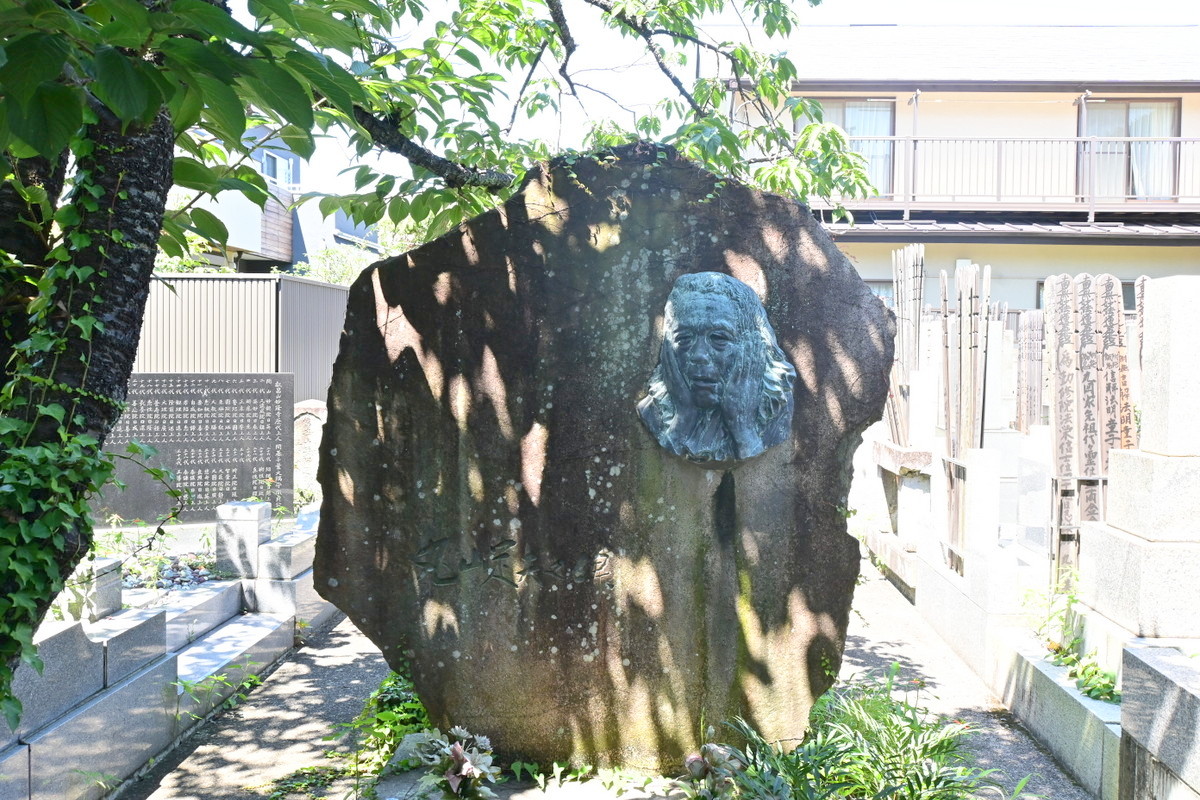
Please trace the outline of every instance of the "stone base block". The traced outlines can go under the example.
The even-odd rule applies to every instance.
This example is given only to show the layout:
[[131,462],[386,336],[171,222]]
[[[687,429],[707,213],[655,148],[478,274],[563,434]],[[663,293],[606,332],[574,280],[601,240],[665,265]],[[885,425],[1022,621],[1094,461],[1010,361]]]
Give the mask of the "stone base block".
[[276,580],[289,580],[312,568],[314,557],[319,511],[305,511],[297,518],[295,527],[290,531],[267,542],[259,548],[257,577]]
[[338,613],[335,606],[321,597],[314,588],[313,571],[311,569],[292,580],[266,580],[261,578],[252,582],[247,581],[245,586],[249,606],[256,612],[295,617],[297,621],[302,621],[306,627],[320,629]]
[[256,578],[259,546],[269,540],[271,535],[271,510],[269,504],[261,502],[236,501],[220,505],[217,510],[218,521],[215,546],[217,570],[244,578]]
[[906,548],[898,536],[887,532],[869,531],[865,535],[865,544],[873,556],[887,568],[889,580],[912,602],[915,597],[917,582],[917,556]]
[[1120,742],[1120,706],[1088,698],[1079,694],[1065,667],[1057,667],[1045,660],[1045,653],[1033,641],[1016,649],[1006,682],[999,692],[1005,703],[1030,731],[1052,752],[1056,759],[1089,791],[1102,800],[1116,800],[1119,777]]
[[261,673],[283,656],[293,646],[293,617],[267,614],[250,614],[227,623],[178,653],[178,683],[175,690],[178,696],[178,733],[185,731],[233,694],[247,675]]
[[1080,539],[1079,594],[1084,602],[1115,623],[1142,637],[1171,637],[1200,638],[1200,583],[1194,578],[1200,569],[1200,542],[1151,542],[1108,525],[1093,523],[1084,525]]
[[1145,308],[1154,310],[1146,315],[1143,348],[1143,386],[1148,388],[1142,394],[1141,449],[1163,454],[1200,456],[1200,427],[1195,423],[1200,416],[1200,363],[1195,356],[1195,342],[1200,340],[1200,316],[1195,311],[1200,297],[1200,276],[1188,275],[1151,280],[1146,287]]
[[1122,722],[1126,735],[1131,737],[1157,761],[1195,791],[1200,790],[1200,660],[1186,656],[1175,648],[1131,647],[1125,651],[1122,714]]
[[1146,800],[1150,798],[1157,800],[1200,800],[1200,796],[1195,787],[1189,786],[1127,734],[1123,734],[1121,741],[1121,768],[1119,792],[1119,800]]
[[986,589],[973,591],[970,582],[942,565],[928,561],[924,556],[917,561],[916,578],[918,589],[916,597],[916,608],[947,644],[979,675],[985,679],[995,671],[994,666],[999,656],[997,646],[1011,627],[1025,627],[1028,621],[1024,613],[1000,613],[998,609],[989,608]]
[[241,613],[244,607],[241,580],[211,581],[181,594],[162,608],[166,613],[166,641],[168,651],[176,651]]
[[35,635],[38,654],[45,666],[40,674],[26,663],[18,667],[14,676],[13,693],[23,704],[22,719],[15,733],[21,740],[101,690],[104,685],[104,652],[102,644],[91,641],[87,636],[80,622],[43,624]]
[[166,655],[166,612],[160,608],[129,609],[129,610],[110,616],[86,629],[88,637],[103,644],[105,656],[104,686],[110,687],[139,669]]
[[1123,654],[1127,645],[1138,638],[1134,632],[1114,622],[1083,602],[1078,602],[1074,608],[1081,622],[1082,653],[1093,653],[1097,664],[1104,670],[1115,672],[1120,676],[1123,670]]
[[0,751],[0,800],[29,800],[29,748],[25,745],[15,745]]
[[1110,451],[1106,523],[1150,541],[1200,542],[1200,493],[1185,487],[1200,487],[1200,457],[1172,457],[1134,450]]
[[36,800],[89,800],[102,797],[145,763],[148,758],[166,748],[174,738],[176,702],[175,694],[176,664],[174,657],[169,657],[127,679],[112,690],[58,720],[29,739],[31,799]]

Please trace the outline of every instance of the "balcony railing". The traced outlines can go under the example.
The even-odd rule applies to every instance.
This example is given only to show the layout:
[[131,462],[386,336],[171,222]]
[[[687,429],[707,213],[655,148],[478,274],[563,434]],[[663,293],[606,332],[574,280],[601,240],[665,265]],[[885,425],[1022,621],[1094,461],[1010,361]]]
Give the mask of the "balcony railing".
[[906,216],[913,210],[971,210],[1086,211],[1092,220],[1097,211],[1200,211],[1200,138],[1081,138],[858,137],[849,139],[851,148],[864,155],[877,194],[869,198],[843,201],[848,208],[900,208]]

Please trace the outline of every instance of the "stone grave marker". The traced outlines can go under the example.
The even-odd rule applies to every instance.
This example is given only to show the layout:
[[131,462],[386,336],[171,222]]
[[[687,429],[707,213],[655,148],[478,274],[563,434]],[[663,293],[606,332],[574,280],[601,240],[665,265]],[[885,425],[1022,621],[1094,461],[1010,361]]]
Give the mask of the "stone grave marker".
[[406,664],[434,723],[488,735],[501,755],[525,760],[673,771],[703,742],[704,728],[741,714],[770,739],[798,740],[814,700],[830,685],[839,667],[859,556],[845,519],[852,455],[867,425],[883,416],[895,323],[803,205],[720,180],[662,147],[640,143],[590,157],[570,156],[533,169],[512,199],[431,243],[366,270],[351,290],[345,330],[332,384],[319,473],[324,496],[315,564],[315,585],[374,641],[395,668]]
[[[174,487],[191,493],[180,517],[180,521],[213,520],[217,505],[254,496],[267,500],[273,507],[292,504],[293,462],[293,376],[289,373],[255,374],[209,373],[142,373],[131,376],[126,410],[106,441],[106,450],[122,454],[130,441],[152,446],[158,451],[149,466],[170,469],[176,476]],[[171,508],[173,501],[164,494],[165,488],[131,460],[117,459],[116,477],[127,485],[124,491],[109,485],[95,504],[97,518],[102,521],[114,513],[124,520],[156,521]]]

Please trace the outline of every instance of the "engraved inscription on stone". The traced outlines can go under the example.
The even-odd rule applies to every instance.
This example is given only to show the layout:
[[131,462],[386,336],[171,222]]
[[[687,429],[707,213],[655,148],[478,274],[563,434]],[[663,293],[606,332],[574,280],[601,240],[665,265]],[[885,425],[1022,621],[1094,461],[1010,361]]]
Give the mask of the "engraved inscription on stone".
[[[130,441],[151,446],[158,452],[149,465],[171,470],[177,476],[174,486],[189,495],[180,519],[185,521],[211,519],[218,504],[254,496],[270,502],[273,507],[292,504],[292,438],[293,376],[289,374],[255,374],[148,373],[131,376],[127,408],[106,443],[106,450],[122,454]],[[108,486],[96,506],[102,519],[114,514],[125,520],[155,521],[169,510],[173,501],[163,494],[166,488],[129,460],[118,459],[117,477],[128,486],[123,492]]]
[[760,300],[748,285],[724,273],[704,272],[679,276],[668,298],[659,361],[647,385],[647,395],[637,405],[641,419],[663,448],[696,463],[712,466],[729,466],[757,455],[785,440],[789,435],[794,403],[793,388],[796,371],[780,348]]

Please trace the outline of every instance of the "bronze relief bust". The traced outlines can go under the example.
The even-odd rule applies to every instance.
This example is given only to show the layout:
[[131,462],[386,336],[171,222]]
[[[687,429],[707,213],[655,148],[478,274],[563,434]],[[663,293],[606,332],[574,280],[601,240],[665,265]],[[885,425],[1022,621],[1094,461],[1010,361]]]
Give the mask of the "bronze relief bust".
[[779,345],[760,299],[748,285],[724,273],[702,272],[678,277],[667,300],[659,362],[647,383],[647,395],[636,406],[643,422],[663,448],[694,463],[713,468],[728,468],[784,441],[789,435],[794,405],[793,388],[796,372]]

